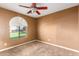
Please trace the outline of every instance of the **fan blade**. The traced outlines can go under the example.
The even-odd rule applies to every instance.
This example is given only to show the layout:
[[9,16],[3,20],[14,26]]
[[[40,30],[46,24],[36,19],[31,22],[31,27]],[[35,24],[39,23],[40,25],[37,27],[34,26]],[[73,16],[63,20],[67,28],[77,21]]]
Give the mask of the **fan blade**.
[[36,7],[36,3],[32,3],[32,7]]
[[32,11],[31,10],[26,13],[28,14],[32,12]]
[[20,5],[19,4],[20,7],[31,8],[31,7]]
[[36,7],[36,8],[41,10],[42,9],[48,9],[48,7]]
[[40,15],[40,12],[38,11],[35,12],[39,15]]

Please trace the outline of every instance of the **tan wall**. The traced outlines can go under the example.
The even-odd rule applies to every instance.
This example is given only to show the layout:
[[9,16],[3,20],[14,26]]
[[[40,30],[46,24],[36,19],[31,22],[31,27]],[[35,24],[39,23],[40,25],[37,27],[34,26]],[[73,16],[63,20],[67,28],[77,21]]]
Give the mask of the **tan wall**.
[[79,40],[79,5],[78,7],[78,34],[77,32],[78,36],[77,34]]
[[55,44],[67,47],[79,50],[79,41],[78,37],[79,39],[78,32],[78,26],[79,28],[78,21],[78,7],[75,7],[71,8],[58,12],[45,16],[38,19],[38,38],[44,41]]
[[[36,38],[36,28],[35,30],[36,26],[36,22],[33,18],[19,14],[5,9],[1,8],[0,9],[0,49],[4,48],[15,45],[23,43]],[[10,35],[9,30],[9,22],[12,17],[14,17],[15,16],[20,16],[24,18],[28,23],[29,28],[28,29],[28,36],[24,37],[19,40],[11,40],[9,37],[9,33]],[[6,44],[7,44],[7,45],[6,46]]]
[[[30,17],[19,14],[2,8],[0,8],[0,49],[15,45],[16,45],[26,42],[30,40],[36,39],[37,38],[47,42],[60,45],[75,49],[79,50],[79,35],[78,37],[79,33],[79,29],[78,31],[79,27],[79,7],[76,7],[68,9],[62,11],[51,14],[37,19],[36,20]],[[10,35],[9,30],[9,22],[12,17],[13,17],[16,16],[20,16],[27,20],[29,25],[29,26],[28,30],[29,28],[28,32],[29,32],[28,36],[25,37],[20,39],[21,40],[11,40],[9,37],[9,33]],[[8,43],[7,44],[7,45],[4,44]],[[38,34],[38,38],[37,36]]]

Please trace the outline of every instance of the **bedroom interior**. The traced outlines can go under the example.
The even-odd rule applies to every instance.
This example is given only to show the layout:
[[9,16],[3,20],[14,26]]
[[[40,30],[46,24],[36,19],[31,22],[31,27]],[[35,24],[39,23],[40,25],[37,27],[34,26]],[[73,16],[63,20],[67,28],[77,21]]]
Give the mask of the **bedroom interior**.
[[3,55],[1,56],[6,56],[6,55],[10,56],[14,55],[12,56],[19,56],[17,55],[24,56],[76,56],[78,55],[79,57],[79,35],[78,37],[79,33],[79,4],[77,3],[31,3],[33,4],[29,3],[0,3],[0,56]]

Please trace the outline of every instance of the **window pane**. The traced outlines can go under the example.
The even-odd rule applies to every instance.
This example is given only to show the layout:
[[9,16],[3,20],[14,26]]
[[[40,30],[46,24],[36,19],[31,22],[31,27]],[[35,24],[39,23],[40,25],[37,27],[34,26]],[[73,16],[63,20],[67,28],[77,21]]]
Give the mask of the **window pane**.
[[15,39],[15,40],[19,38],[23,37],[27,35],[27,31],[28,25],[26,21],[24,21],[26,20],[21,17],[17,16],[18,17],[13,17],[10,21],[9,25],[10,27],[10,37],[11,39]]

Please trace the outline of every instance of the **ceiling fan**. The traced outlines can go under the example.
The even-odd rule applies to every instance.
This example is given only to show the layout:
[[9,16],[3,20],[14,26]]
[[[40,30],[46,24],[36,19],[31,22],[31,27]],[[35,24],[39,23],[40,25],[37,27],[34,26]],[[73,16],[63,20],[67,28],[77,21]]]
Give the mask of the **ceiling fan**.
[[30,7],[21,5],[19,5],[20,7],[29,8],[30,10],[26,13],[28,14],[36,12],[39,16],[41,13],[37,10],[47,10],[49,8],[47,6],[39,7],[37,7],[37,3],[32,3],[32,5]]

